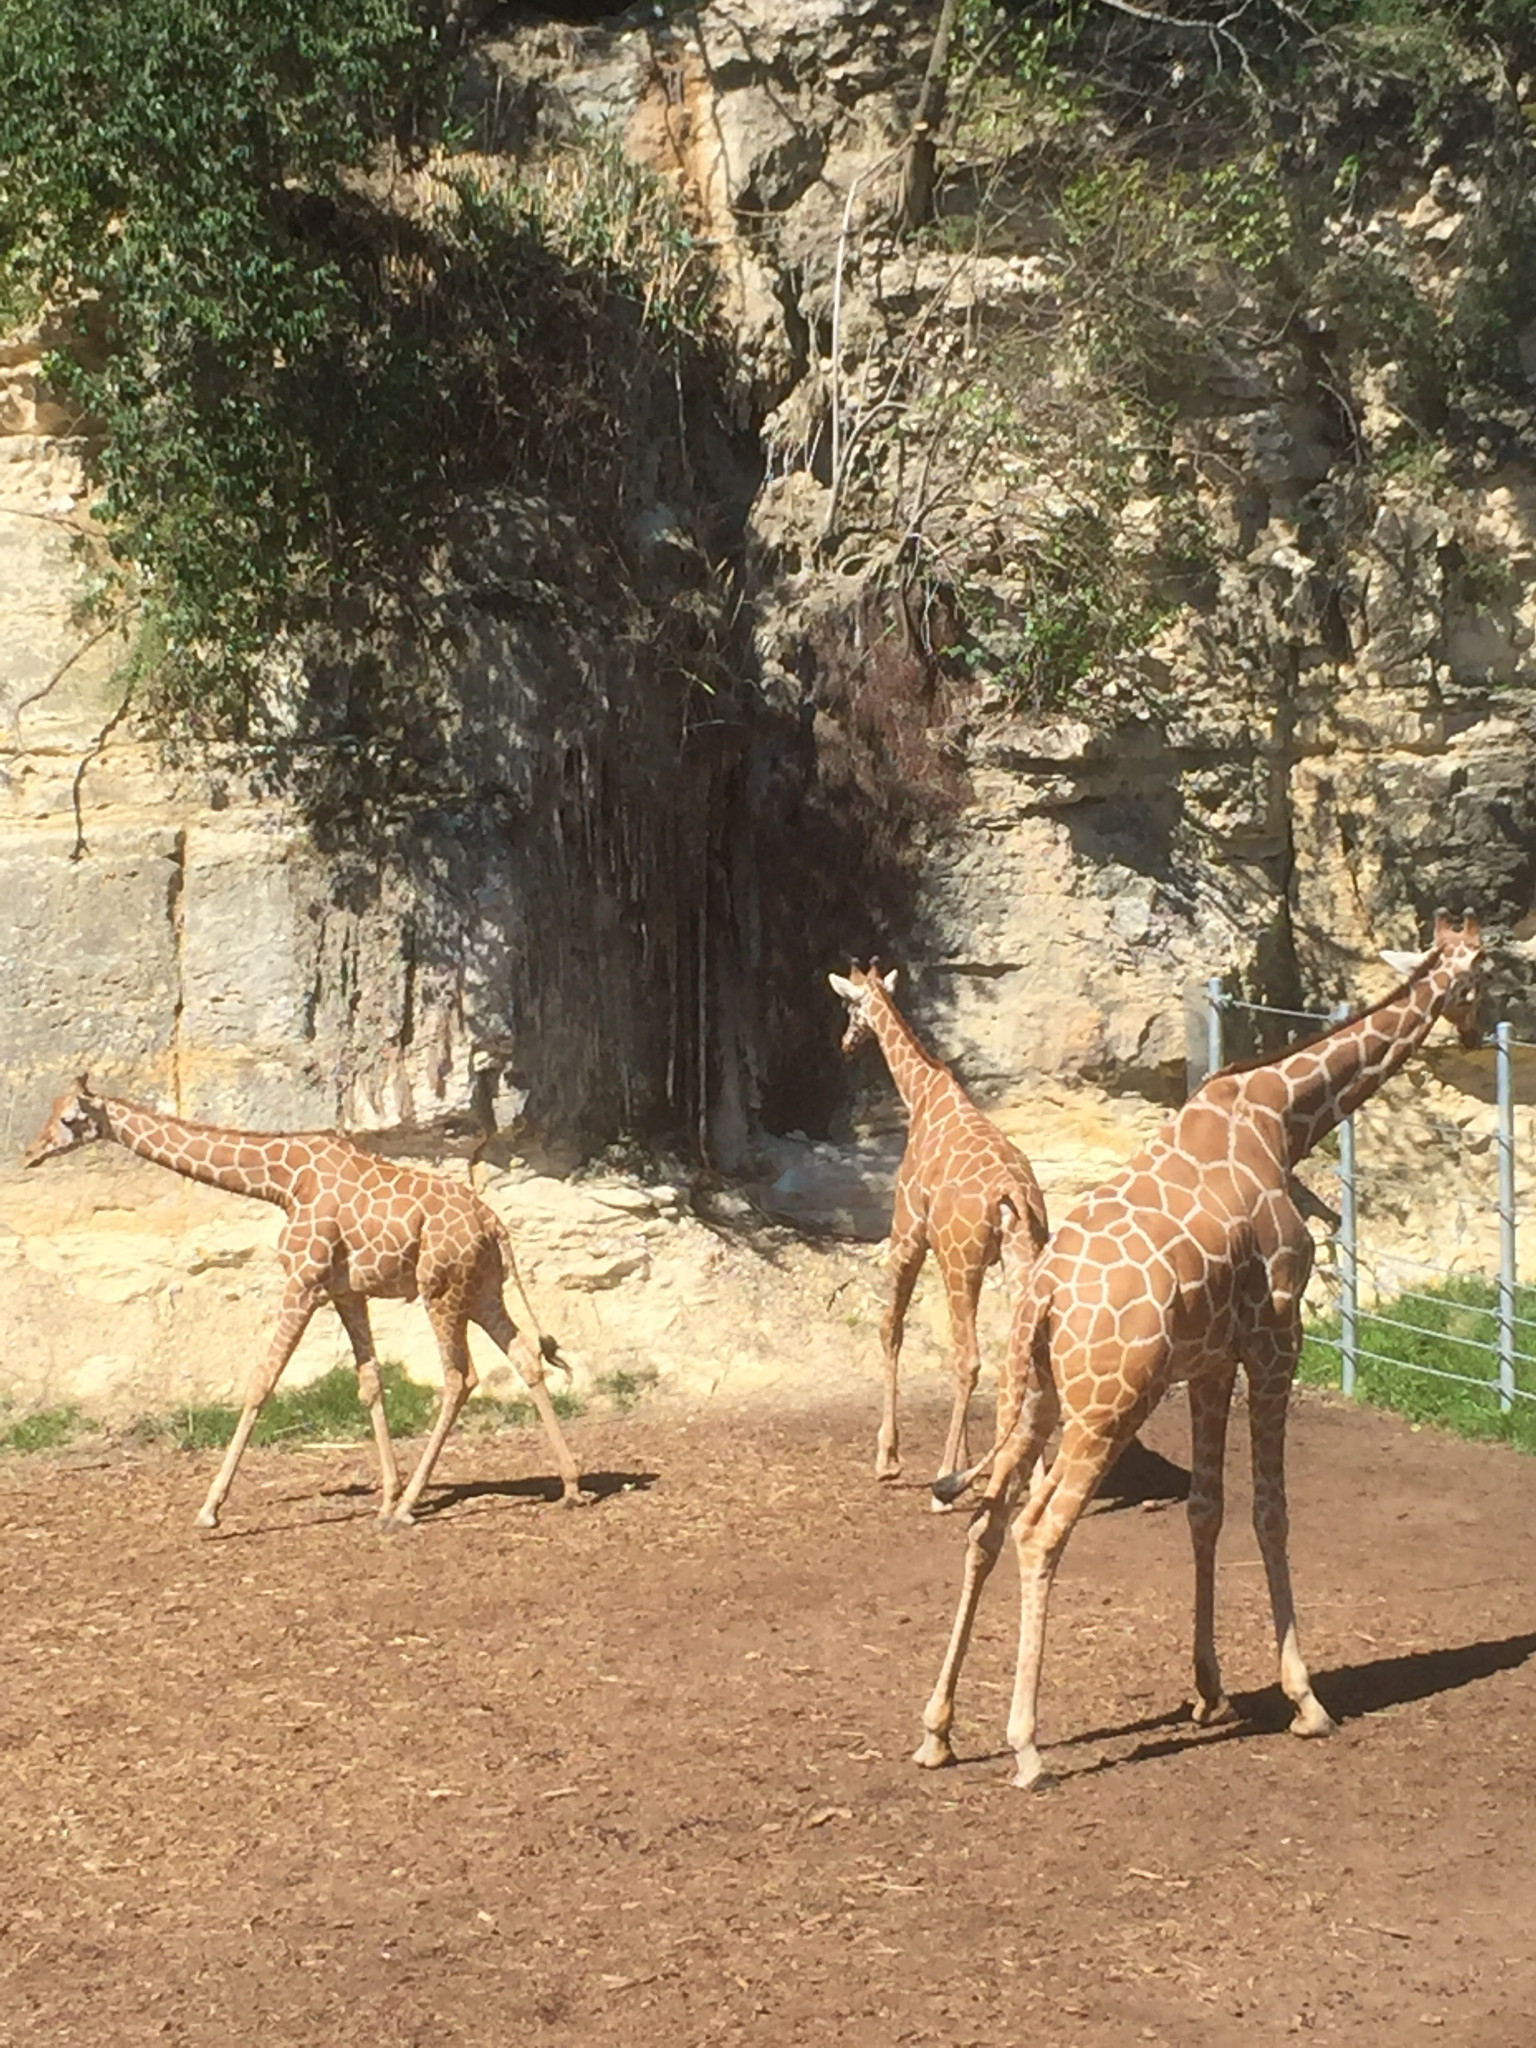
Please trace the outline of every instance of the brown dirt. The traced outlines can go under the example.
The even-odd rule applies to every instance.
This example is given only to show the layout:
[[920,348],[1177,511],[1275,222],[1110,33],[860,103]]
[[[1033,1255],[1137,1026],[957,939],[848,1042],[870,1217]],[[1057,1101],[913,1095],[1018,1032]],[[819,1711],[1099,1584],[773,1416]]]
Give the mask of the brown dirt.
[[[1243,1718],[1201,1734],[1184,1717],[1191,1572],[1182,1514],[1104,1501],[1077,1531],[1057,1588],[1043,1702],[1054,1790],[1016,1794],[1000,1751],[1016,1615],[1010,1562],[990,1586],[961,1694],[960,1768],[928,1776],[907,1763],[957,1592],[965,1523],[868,1479],[873,1410],[577,1422],[571,1438],[605,1497],[574,1515],[549,1506],[538,1437],[451,1440],[431,1518],[394,1541],[373,1535],[361,1452],[252,1454],[216,1538],[190,1528],[211,1460],[124,1451],[5,1461],[0,1480],[7,1679],[0,1714],[0,2041],[33,2044],[261,2041],[278,2044],[732,2043],[1249,2044],[1296,2034],[1366,2045],[1421,2040],[1521,2048],[1536,2037],[1536,1786],[1528,1756],[1536,1687],[1536,1466],[1312,1397],[1299,1403],[1292,1440],[1294,1551],[1304,1631],[1320,1694],[1345,1724],[1330,1744],[1286,1736],[1238,1457],[1222,1569],[1223,1656]],[[1186,1420],[1172,1401],[1147,1433],[1152,1449],[1182,1463]],[[912,1412],[906,1450],[927,1458],[943,1430],[937,1404]],[[1151,1458],[1138,1477],[1165,1495],[1178,1475]]]

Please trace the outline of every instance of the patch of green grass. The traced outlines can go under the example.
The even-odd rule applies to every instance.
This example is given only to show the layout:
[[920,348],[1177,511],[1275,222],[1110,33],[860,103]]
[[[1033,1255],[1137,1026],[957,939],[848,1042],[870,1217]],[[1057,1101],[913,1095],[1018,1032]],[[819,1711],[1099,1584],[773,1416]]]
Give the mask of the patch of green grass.
[[[474,1433],[494,1433],[504,1430],[528,1428],[539,1420],[531,1400],[519,1397],[508,1400],[483,1397],[471,1403],[460,1418],[460,1426]],[[550,1388],[551,1402],[559,1419],[569,1420],[582,1415],[585,1405],[578,1396],[566,1390]]]
[[[1499,1440],[1536,1453],[1536,1399],[1516,1398],[1509,1412],[1500,1409],[1497,1382],[1497,1287],[1486,1279],[1456,1279],[1385,1302],[1358,1316],[1357,1390],[1362,1398],[1421,1422],[1430,1422],[1477,1440]],[[1339,1319],[1336,1315],[1311,1324],[1302,1352],[1298,1377],[1306,1384],[1338,1386],[1340,1380]],[[1536,1288],[1518,1287],[1515,1302],[1515,1381],[1527,1395],[1536,1395]],[[1486,1389],[1436,1375],[1463,1374],[1489,1380]]]
[[[338,1367],[307,1386],[287,1392],[279,1389],[265,1406],[250,1439],[256,1445],[293,1445],[306,1442],[367,1440],[372,1436],[369,1413],[357,1395],[356,1374],[350,1367]],[[224,1448],[229,1443],[238,1421],[239,1409],[222,1404],[180,1406],[165,1417],[143,1417],[131,1433],[140,1441],[165,1443],[184,1451]],[[439,1390],[412,1381],[397,1362],[388,1361],[380,1366],[386,1416],[393,1437],[404,1438],[425,1434],[437,1412]],[[485,1399],[474,1402],[460,1419],[460,1426],[478,1432],[526,1426],[537,1420],[532,1403],[524,1399],[505,1401]],[[571,1393],[552,1392],[552,1403],[563,1420],[582,1413],[582,1405]]]
[[39,1411],[21,1417],[0,1430],[0,1450],[35,1452],[61,1448],[93,1427],[73,1406],[60,1406]]
[[600,1376],[596,1383],[599,1389],[621,1413],[628,1413],[646,1392],[657,1383],[658,1373],[656,1367],[644,1367],[634,1370],[619,1368]]

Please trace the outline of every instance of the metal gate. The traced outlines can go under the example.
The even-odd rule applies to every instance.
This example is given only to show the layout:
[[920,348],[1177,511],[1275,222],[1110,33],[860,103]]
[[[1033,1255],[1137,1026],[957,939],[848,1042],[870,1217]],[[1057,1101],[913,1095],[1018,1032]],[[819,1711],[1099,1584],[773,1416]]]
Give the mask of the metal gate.
[[[1427,1146],[1437,1143],[1437,1128],[1462,1165],[1455,1182],[1456,1232],[1466,1243],[1425,1260],[1378,1242],[1362,1219],[1362,1194],[1370,1188],[1372,1140],[1389,1114],[1378,1096],[1338,1126],[1336,1171],[1339,1196],[1331,1262],[1320,1259],[1308,1343],[1337,1351],[1342,1391],[1355,1394],[1362,1365],[1377,1364],[1485,1390],[1506,1414],[1517,1404],[1536,1404],[1536,1289],[1520,1286],[1517,1263],[1520,1203],[1530,1195],[1531,1178],[1518,1176],[1516,1054],[1536,1049],[1501,1021],[1474,1059],[1490,1061],[1491,1130],[1470,1132],[1465,1122],[1418,1113]],[[1215,976],[1206,985],[1206,1072],[1214,1072],[1231,1057],[1271,1057],[1356,1013],[1348,1004],[1329,1012],[1306,1012],[1238,1001]],[[1384,1351],[1393,1331],[1420,1338],[1426,1326],[1410,1320],[1420,1303],[1449,1325],[1433,1332],[1449,1363],[1430,1364],[1406,1355],[1408,1344]],[[1316,1293],[1334,1296],[1333,1313],[1316,1314]],[[1467,1171],[1473,1159],[1486,1154],[1491,1171]]]

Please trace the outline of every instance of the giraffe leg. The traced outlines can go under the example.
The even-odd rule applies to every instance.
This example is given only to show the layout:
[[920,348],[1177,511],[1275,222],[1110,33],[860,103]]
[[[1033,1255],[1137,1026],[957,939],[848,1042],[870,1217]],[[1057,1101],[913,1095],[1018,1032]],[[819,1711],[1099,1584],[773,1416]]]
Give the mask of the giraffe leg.
[[332,1297],[352,1344],[356,1363],[359,1395],[369,1409],[378,1456],[382,1496],[381,1514],[387,1518],[400,1491],[400,1476],[384,1406],[382,1387],[366,1298],[354,1293],[333,1293]]
[[[939,1479],[968,1465],[968,1412],[979,1374],[980,1359],[977,1337],[977,1310],[985,1266],[981,1257],[955,1258],[944,1272],[952,1339],[952,1369],[955,1383],[954,1404],[942,1462],[936,1475]],[[951,1512],[953,1505],[931,1495],[929,1504],[935,1512]]]
[[[1021,1413],[1008,1414],[1000,1405],[999,1432],[1008,1436],[994,1463],[985,1495],[973,1517],[967,1539],[965,1572],[958,1609],[936,1684],[923,1713],[925,1735],[912,1760],[924,1768],[936,1768],[954,1761],[950,1738],[958,1677],[969,1643],[981,1591],[1001,1550],[1017,1474],[1034,1468],[1055,1420],[1054,1388],[1031,1385]],[[1037,1481],[1033,1477],[1027,1515],[1034,1511]],[[1043,1493],[1049,1481],[1038,1483]]]
[[1006,1739],[1017,1760],[1013,1784],[1020,1789],[1043,1789],[1051,1783],[1036,1748],[1038,1690],[1050,1589],[1072,1529],[1112,1461],[1148,1414],[1153,1402],[1143,1395],[1105,1431],[1070,1419],[1044,1483],[1035,1487],[1014,1529],[1022,1587],[1019,1650]]
[[219,1513],[260,1411],[271,1394],[318,1305],[319,1295],[309,1283],[289,1280],[279,1321],[265,1360],[251,1375],[238,1425],[196,1521],[197,1526],[210,1529],[218,1527]]
[[1235,1371],[1227,1371],[1215,1377],[1191,1379],[1188,1388],[1191,1419],[1192,1471],[1187,1510],[1195,1563],[1194,1664],[1196,1695],[1193,1717],[1198,1725],[1210,1725],[1226,1711],[1214,1633],[1215,1557],[1224,1515],[1224,1452]]
[[488,1294],[474,1311],[474,1318],[512,1362],[529,1391],[553,1453],[562,1482],[562,1505],[581,1505],[593,1498],[581,1490],[579,1468],[565,1440],[546,1383],[543,1356],[535,1340],[520,1337],[502,1299]]
[[428,1302],[428,1311],[438,1339],[444,1377],[439,1410],[431,1434],[411,1478],[392,1511],[381,1512],[378,1525],[383,1532],[414,1524],[414,1508],[429,1479],[443,1444],[475,1381],[467,1344],[467,1316],[460,1300],[439,1298]]
[[1266,1570],[1279,1654],[1281,1687],[1296,1709],[1290,1731],[1299,1736],[1324,1736],[1335,1732],[1336,1725],[1315,1696],[1299,1644],[1288,1557],[1289,1526],[1284,1473],[1285,1429],[1294,1358],[1248,1362],[1254,1527]]
[[907,1311],[928,1246],[920,1224],[892,1237],[890,1256],[892,1274],[890,1299],[882,1321],[881,1334],[885,1373],[884,1407],[878,1436],[875,1472],[877,1479],[894,1479],[901,1473],[897,1421],[897,1396],[899,1360]]

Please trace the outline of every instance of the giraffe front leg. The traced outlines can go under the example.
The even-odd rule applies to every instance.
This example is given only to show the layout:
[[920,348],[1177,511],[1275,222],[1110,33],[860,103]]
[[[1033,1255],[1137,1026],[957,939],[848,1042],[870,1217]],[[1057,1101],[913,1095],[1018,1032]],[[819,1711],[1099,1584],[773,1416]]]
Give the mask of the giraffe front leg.
[[218,1527],[219,1514],[260,1411],[274,1389],[317,1307],[319,1296],[307,1282],[289,1281],[280,1318],[265,1362],[252,1373],[236,1430],[195,1524],[210,1530]]
[[1250,1428],[1253,1472],[1253,1522],[1266,1571],[1278,1649],[1282,1690],[1296,1709],[1289,1731],[1300,1737],[1322,1737],[1336,1732],[1336,1725],[1314,1693],[1299,1642],[1288,1557],[1289,1526],[1284,1473],[1285,1426],[1292,1371],[1286,1366],[1257,1372],[1249,1365]]

